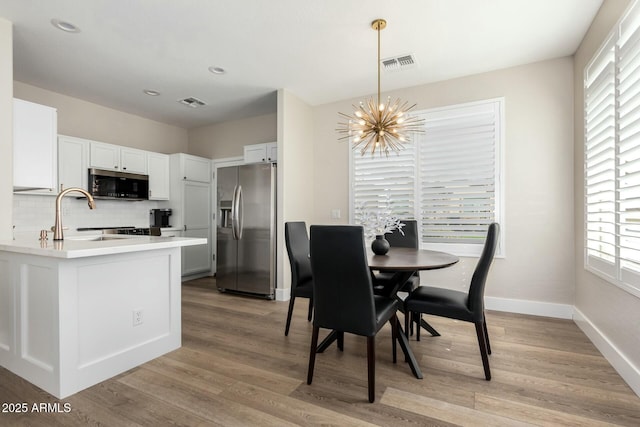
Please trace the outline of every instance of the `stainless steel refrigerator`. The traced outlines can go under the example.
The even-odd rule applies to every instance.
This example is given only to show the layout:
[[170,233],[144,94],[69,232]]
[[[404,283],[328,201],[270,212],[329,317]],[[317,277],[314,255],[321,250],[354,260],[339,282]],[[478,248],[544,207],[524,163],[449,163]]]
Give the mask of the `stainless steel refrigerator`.
[[276,164],[259,163],[233,167],[217,168],[217,207],[216,222],[217,226],[216,277],[217,288],[222,292],[231,291],[274,299],[276,256]]

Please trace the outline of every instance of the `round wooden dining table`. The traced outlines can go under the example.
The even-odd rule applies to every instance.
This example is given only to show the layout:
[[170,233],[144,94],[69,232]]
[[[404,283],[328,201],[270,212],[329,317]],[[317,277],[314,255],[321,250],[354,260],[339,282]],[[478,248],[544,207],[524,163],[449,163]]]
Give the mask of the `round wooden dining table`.
[[[460,260],[457,256],[444,252],[430,250],[409,248],[391,247],[387,254],[383,255],[376,255],[371,251],[368,258],[368,265],[371,270],[393,272],[394,276],[392,280],[394,286],[387,290],[387,296],[395,298],[398,291],[402,286],[416,271],[425,270],[431,270],[445,268],[455,264]],[[421,371],[410,347],[405,333],[402,331],[398,335],[400,345],[405,355],[405,359],[409,364],[413,374],[419,379],[423,378]],[[317,352],[323,352],[336,338],[336,334],[334,330],[317,348]]]
[[386,255],[376,255],[371,252],[368,259],[369,267],[376,270],[401,270],[406,271],[427,270],[438,269],[448,267],[458,262],[459,258],[457,256],[444,252],[422,249],[404,248],[398,247],[394,248],[392,247]]

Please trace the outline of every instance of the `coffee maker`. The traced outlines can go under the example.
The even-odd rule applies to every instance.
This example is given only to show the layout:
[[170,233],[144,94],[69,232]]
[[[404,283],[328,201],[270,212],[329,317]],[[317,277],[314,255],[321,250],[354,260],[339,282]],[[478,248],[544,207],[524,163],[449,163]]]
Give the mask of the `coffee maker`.
[[166,228],[171,227],[169,219],[172,214],[172,209],[150,209],[150,226],[155,227]]

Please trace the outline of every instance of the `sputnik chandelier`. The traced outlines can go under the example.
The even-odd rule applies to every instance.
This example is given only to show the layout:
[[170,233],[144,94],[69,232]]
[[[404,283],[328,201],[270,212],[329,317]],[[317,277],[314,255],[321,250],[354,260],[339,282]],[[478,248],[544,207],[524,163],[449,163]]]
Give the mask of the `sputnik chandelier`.
[[347,121],[339,122],[337,131],[343,135],[339,140],[351,139],[353,150],[359,147],[361,155],[370,152],[372,156],[377,152],[388,156],[391,151],[399,152],[404,147],[404,142],[410,142],[410,133],[423,133],[424,119],[406,114],[414,108],[416,104],[409,106],[408,102],[403,102],[398,98],[392,104],[390,96],[384,104],[380,102],[380,31],[388,25],[384,19],[375,19],[370,26],[377,31],[378,39],[378,79],[377,104],[372,97],[362,103],[357,107],[353,105],[354,111],[353,116],[338,112]]

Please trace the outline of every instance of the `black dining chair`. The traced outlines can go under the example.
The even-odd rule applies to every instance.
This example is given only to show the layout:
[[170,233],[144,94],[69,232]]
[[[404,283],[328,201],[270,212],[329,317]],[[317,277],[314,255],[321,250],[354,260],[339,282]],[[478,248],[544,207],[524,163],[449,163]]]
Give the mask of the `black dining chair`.
[[386,322],[390,322],[392,329],[392,344],[393,362],[396,363],[396,342],[399,328],[396,312],[399,308],[399,303],[396,299],[374,294],[367,258],[367,251],[364,244],[363,226],[329,226],[311,225],[310,230],[310,247],[313,278],[314,318],[308,370],[307,385],[312,383],[320,327],[336,331],[338,335],[338,346],[341,350],[341,337],[345,332],[367,337],[368,392],[369,402],[375,401],[375,336]]
[[410,294],[404,301],[405,317],[405,329],[407,326],[410,318],[417,323],[416,330],[416,338],[420,341],[420,329],[419,322],[423,313],[474,323],[478,340],[486,381],[491,379],[488,355],[492,353],[486,323],[484,307],[484,292],[487,276],[494,257],[499,235],[499,224],[493,223],[489,226],[482,253],[473,274],[468,292],[464,292],[431,286],[420,286]]
[[[400,230],[397,229],[384,235],[391,247],[400,247],[418,249],[419,245],[418,229],[416,220],[402,220],[401,223],[404,224]],[[389,295],[389,288],[394,286],[393,280],[394,276],[394,272],[373,272],[374,282],[374,291],[376,294]],[[410,292],[418,287],[420,282],[419,272],[415,272],[407,282],[403,284],[399,291]]]
[[[418,225],[416,220],[402,220],[402,232],[397,229],[391,232],[385,234],[385,238],[389,243],[391,247],[401,247],[406,248],[419,249]],[[390,290],[397,283],[394,283],[394,272],[372,272],[374,281],[374,293],[382,295],[390,295]],[[420,283],[420,273],[416,271],[397,291],[410,293],[418,287]],[[438,335],[437,331],[433,328],[426,321],[422,320],[422,326],[434,335]],[[404,330],[407,335],[413,335],[413,323],[410,323],[409,328]],[[405,308],[401,305],[401,312]],[[400,300],[399,296],[395,297]]]
[[288,336],[295,301],[296,297],[309,298],[308,321],[311,321],[313,310],[313,281],[309,253],[309,240],[305,222],[285,222],[285,242],[290,263],[291,271],[291,292],[285,330],[285,336]]

